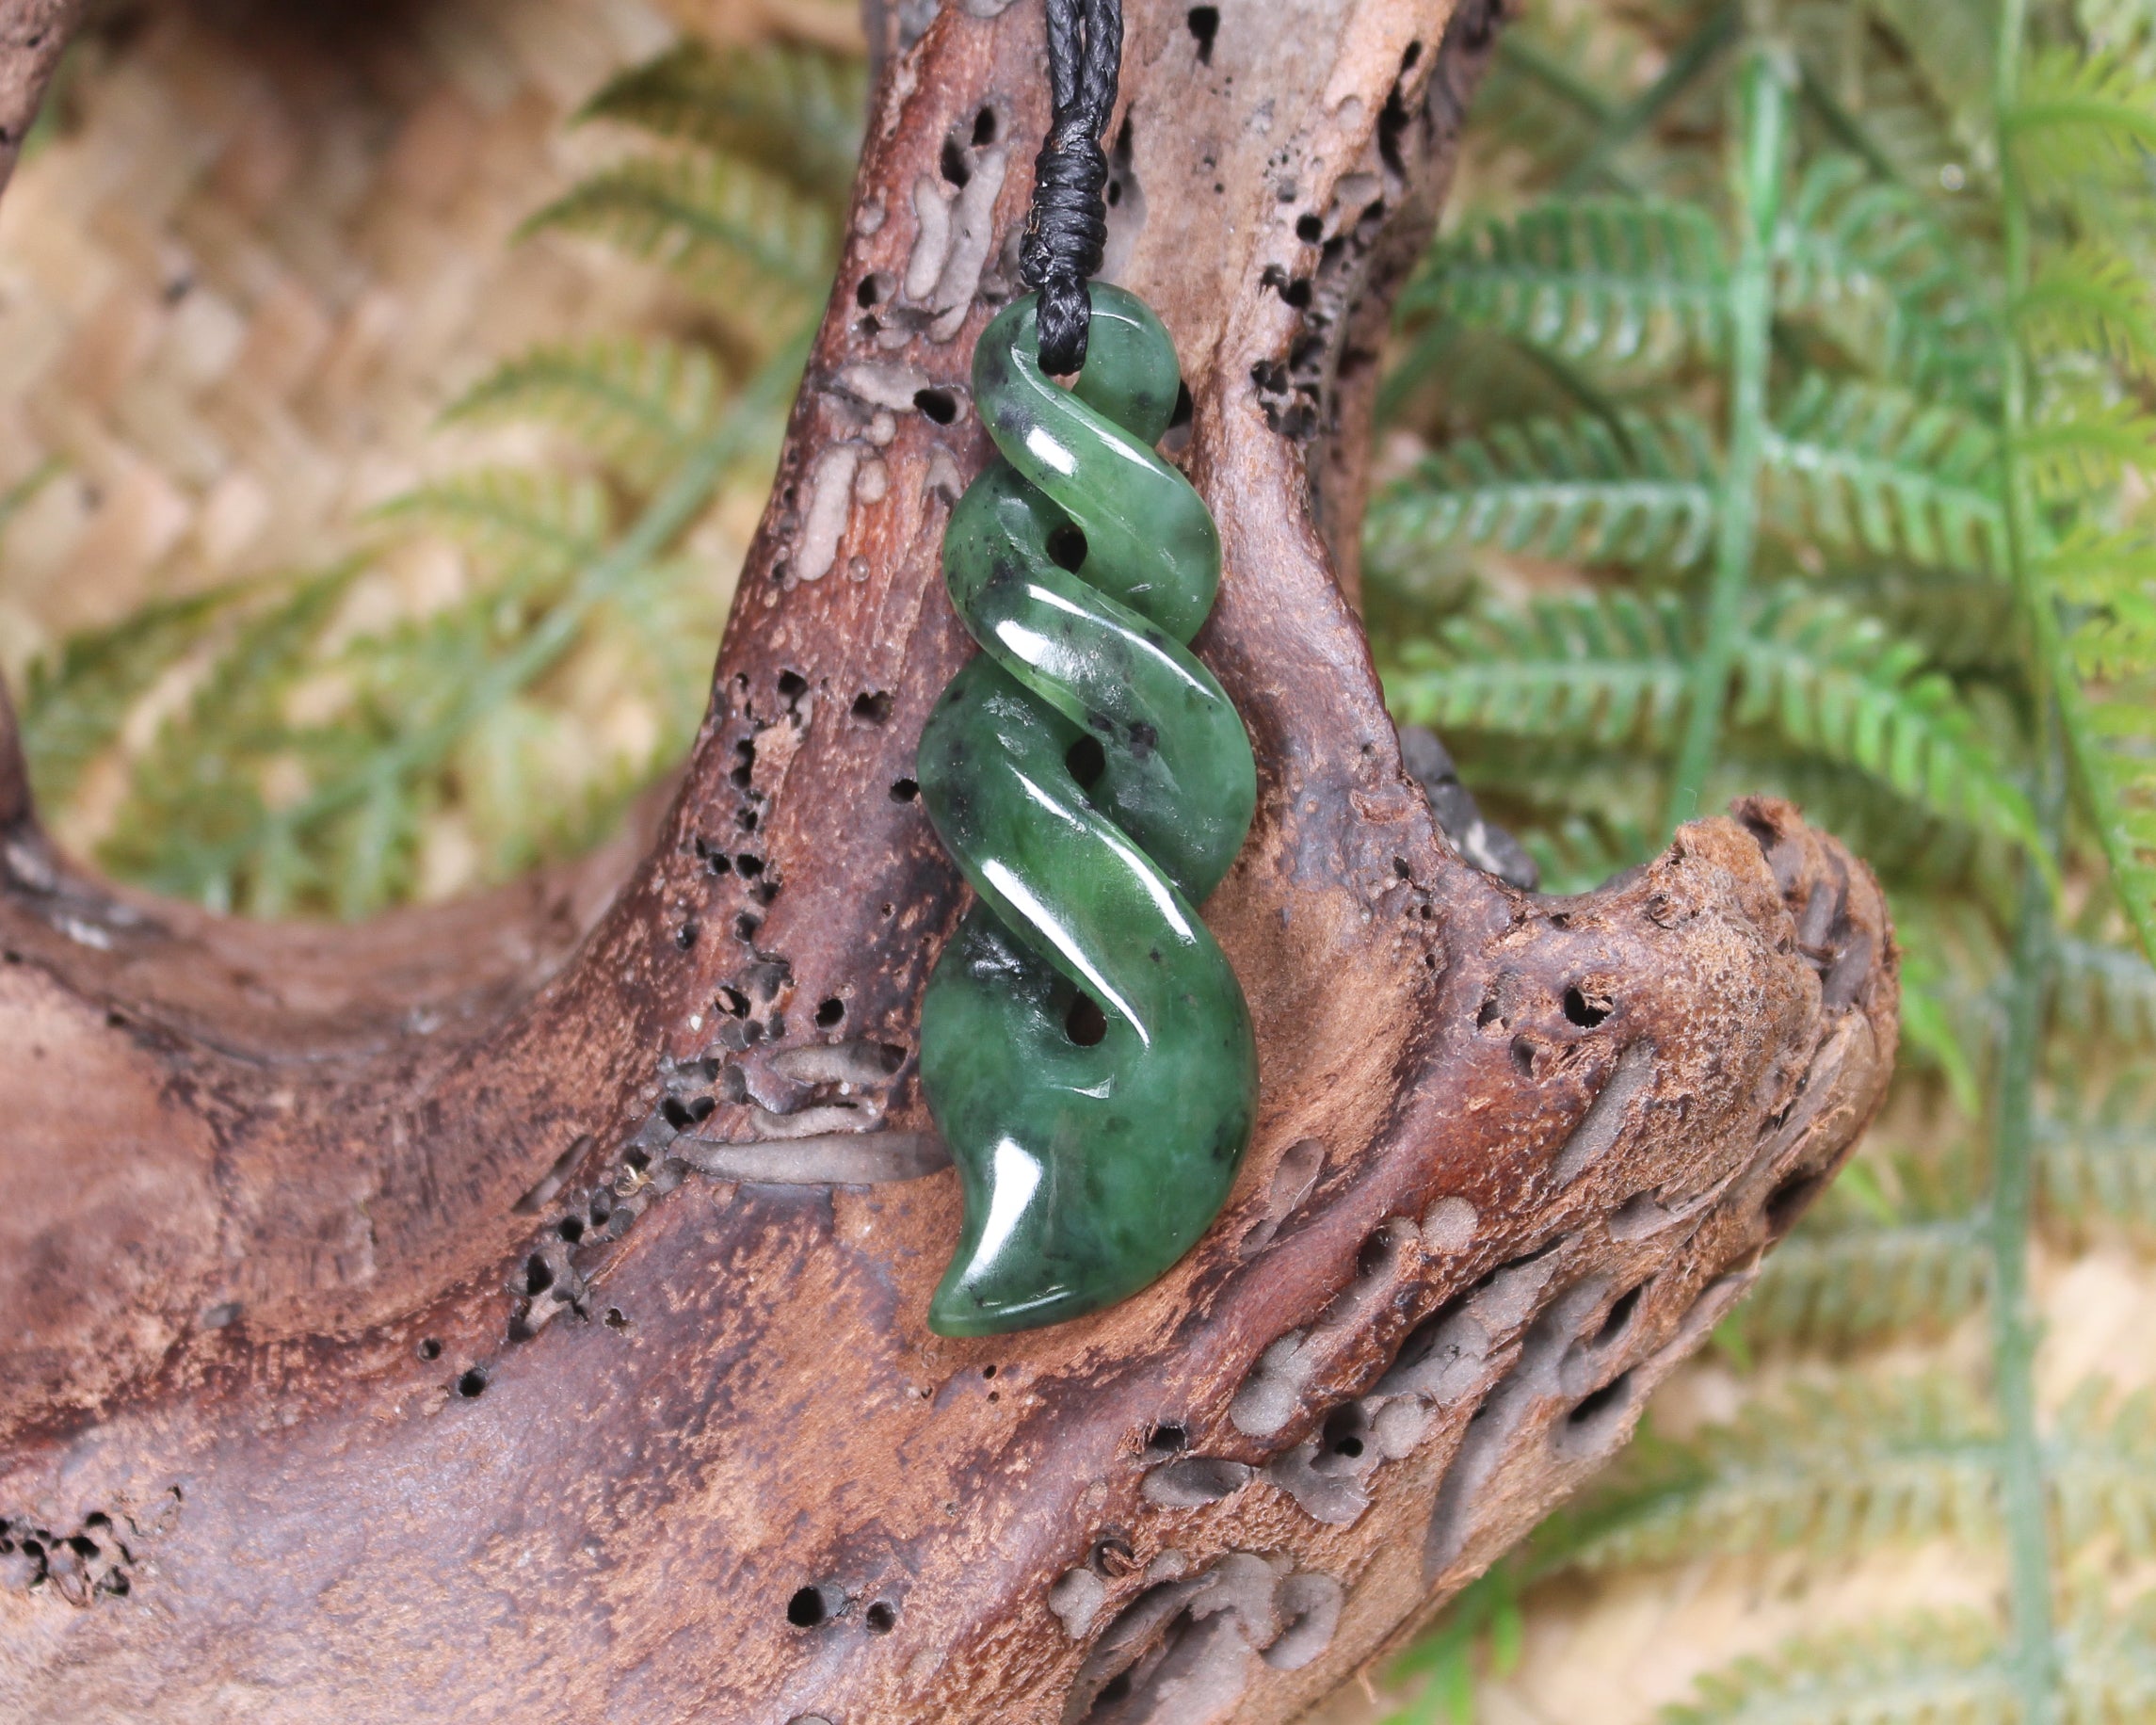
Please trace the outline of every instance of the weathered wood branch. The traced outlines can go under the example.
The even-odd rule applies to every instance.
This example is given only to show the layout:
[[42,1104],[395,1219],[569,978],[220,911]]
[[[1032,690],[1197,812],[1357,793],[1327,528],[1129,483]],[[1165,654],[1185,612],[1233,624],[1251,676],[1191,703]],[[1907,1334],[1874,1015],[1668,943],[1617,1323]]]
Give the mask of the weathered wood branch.
[[6,185],[62,52],[84,9],[85,0],[0,0],[0,188]]
[[1896,996],[1883,902],[1866,871],[1778,804],[1689,826],[1664,858],[1594,895],[1539,900],[1493,883],[1454,854],[1409,781],[1340,579],[1362,484],[1372,330],[1441,186],[1461,108],[1496,24],[1489,1],[1301,0],[1233,8],[1200,40],[1180,1],[1131,0],[1112,273],[1150,298],[1179,341],[1195,407],[1183,461],[1221,521],[1229,573],[1199,648],[1243,707],[1261,760],[1262,809],[1247,853],[1207,910],[1251,997],[1265,1080],[1255,1148],[1222,1220],[1163,1284],[1100,1318],[989,1343],[939,1341],[921,1320],[957,1219],[912,1076],[920,985],[962,897],[910,793],[911,753],[927,706],[968,651],[937,578],[942,521],[987,446],[965,394],[971,339],[1004,295],[1045,103],[1036,9],[962,0],[892,60],[874,116],[848,247],[682,787],[651,843],[488,899],[345,930],[243,927],[110,890],[53,856],[23,808],[7,820],[0,913],[0,1703],[14,1717],[714,1719],[767,1722],[1287,1720],[1471,1576],[1625,1440],[1646,1395],[1706,1333],[1852,1144],[1891,1065]]

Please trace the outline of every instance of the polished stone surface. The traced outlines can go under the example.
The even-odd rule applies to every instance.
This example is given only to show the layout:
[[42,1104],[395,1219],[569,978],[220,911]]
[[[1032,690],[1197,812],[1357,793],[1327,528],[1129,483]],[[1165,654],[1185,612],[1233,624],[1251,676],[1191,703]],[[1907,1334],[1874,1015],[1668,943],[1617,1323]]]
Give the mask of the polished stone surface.
[[1231,966],[1194,911],[1226,873],[1247,832],[1255,802],[1254,764],[1241,718],[1186,644],[1210,610],[1220,575],[1217,533],[1196,492],[1150,447],[1168,427],[1179,373],[1166,332],[1134,295],[1097,283],[1087,366],[1069,391],[1038,370],[1030,298],[1006,308],[983,333],[974,361],[975,399],[1001,455],[955,508],[943,557],[951,598],[984,652],[949,685],[924,732],[917,771],[927,814],[980,898],[937,965],[923,1006],[921,1069],[928,1103],[959,1169],[966,1205],[962,1239],[931,1305],[930,1327],[946,1335],[992,1333],[1060,1321],[1111,1304],[1153,1282],[1198,1238],[1224,1202],[1247,1141],[1256,1095],[1256,1056],[1247,1007]]

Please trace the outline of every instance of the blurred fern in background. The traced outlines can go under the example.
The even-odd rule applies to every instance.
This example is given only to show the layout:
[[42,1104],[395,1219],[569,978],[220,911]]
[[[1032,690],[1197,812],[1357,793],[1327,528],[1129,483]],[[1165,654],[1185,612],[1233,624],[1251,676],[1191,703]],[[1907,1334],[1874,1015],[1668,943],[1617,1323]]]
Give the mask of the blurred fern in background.
[[[446,411],[451,425],[525,425],[547,434],[554,456],[532,465],[481,468],[420,487],[377,511],[365,542],[325,569],[152,605],[110,628],[72,638],[30,671],[21,717],[35,786],[56,807],[154,689],[177,691],[148,747],[140,750],[99,860],[124,879],[250,914],[362,913],[414,895],[428,829],[450,814],[478,851],[477,877],[492,881],[595,841],[637,791],[680,759],[701,711],[726,594],[722,574],[687,543],[725,492],[760,495],[832,270],[865,99],[859,61],[785,43],[721,54],[691,40],[612,80],[578,116],[640,133],[643,150],[590,176],[532,218],[525,232],[582,234],[668,270],[692,296],[691,335],[638,333],[537,348],[503,363]],[[362,578],[428,540],[460,553],[459,590],[423,614],[378,618],[352,601]],[[618,716],[617,735],[591,736],[593,714]]]
[[[1864,1155],[1780,1250],[1722,1336],[1724,1359],[1757,1378],[1747,1411],[1680,1442],[1647,1434],[1596,1489],[1459,1600],[1398,1666],[1399,1722],[1475,1717],[1478,1674],[1512,1669],[1543,1583],[1715,1556],[1784,1578],[1863,1551],[1946,1539],[2002,1565],[1999,1612],[1847,1626],[1708,1677],[1672,1722],[2108,1721],[2156,1717],[2156,1611],[2142,1567],[2156,1557],[2156,1405],[2091,1381],[2063,1409],[2036,1405],[2028,1266],[2033,1238],[2148,1240],[2156,1219],[2156,1093],[2147,1068],[2156,820],[2156,577],[2145,496],[2150,460],[2156,19],[2135,1],[1772,0],[1535,10],[1504,38],[1474,121],[1469,184],[1479,190],[1408,289],[1385,405],[1419,460],[1377,495],[1365,528],[1378,650],[1395,711],[1441,730],[1466,782],[1539,858],[1549,888],[1576,892],[1659,849],[1675,823],[1753,789],[1792,796],[1880,870],[1905,946],[1905,1069]],[[1907,1354],[1982,1314],[1982,1368],[1906,1373]]]

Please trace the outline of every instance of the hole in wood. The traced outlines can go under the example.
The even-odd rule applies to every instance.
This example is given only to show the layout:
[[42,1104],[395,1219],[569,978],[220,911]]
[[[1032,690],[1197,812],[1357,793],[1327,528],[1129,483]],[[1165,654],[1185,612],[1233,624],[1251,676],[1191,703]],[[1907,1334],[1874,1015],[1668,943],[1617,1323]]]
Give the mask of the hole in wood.
[[1806,1171],[1785,1178],[1771,1193],[1764,1207],[1764,1217],[1769,1233],[1777,1238],[1790,1230],[1826,1183],[1825,1173]]
[[1627,1291],[1615,1301],[1590,1342],[1590,1346],[1601,1347],[1613,1342],[1628,1328],[1636,1313],[1647,1284],[1643,1282]]
[[1605,997],[1590,996],[1575,986],[1567,989],[1563,997],[1563,1010],[1568,1021],[1580,1028],[1593,1028],[1606,1021],[1614,1008],[1614,1003]]
[[1210,65],[1221,17],[1217,8],[1209,4],[1191,8],[1186,16],[1187,26],[1197,44],[1199,64]]
[[1620,1411],[1629,1395],[1631,1377],[1629,1371],[1583,1398],[1567,1416],[1567,1426],[1575,1431],[1594,1426],[1617,1411]]
[[948,426],[954,422],[957,411],[957,401],[951,392],[938,388],[924,388],[914,393],[913,401],[915,406],[936,424]]

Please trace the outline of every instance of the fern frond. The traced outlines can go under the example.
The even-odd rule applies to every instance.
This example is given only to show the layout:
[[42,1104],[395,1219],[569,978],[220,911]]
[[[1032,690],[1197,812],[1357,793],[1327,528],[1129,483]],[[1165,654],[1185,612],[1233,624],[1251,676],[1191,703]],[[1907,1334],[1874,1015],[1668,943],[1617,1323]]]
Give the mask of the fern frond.
[[828,203],[842,202],[851,181],[860,144],[866,93],[865,67],[861,59],[787,42],[724,51],[692,39],[653,59],[623,71],[600,89],[579,112],[579,121],[601,119],[635,125],[655,136],[747,158]]
[[2121,56],[2146,76],[2156,77],[2156,19],[2146,0],[2076,0],[2072,8],[2077,25],[2084,40],[2095,50]]
[[1815,375],[1807,378],[1768,433],[1763,452],[1768,508],[1787,531],[1816,539],[1845,553],[1906,558],[1922,565],[1989,572],[2004,565],[2003,522],[1996,490],[1996,443],[1987,430],[1972,419],[1901,393],[1852,382],[1834,383]]
[[533,421],[562,427],[645,490],[654,486],[713,424],[723,380],[717,363],[706,347],[652,337],[620,337],[535,348],[502,364],[448,408],[445,422]]
[[1778,309],[1786,314],[1810,315],[1883,375],[1903,377],[1914,384],[1942,383],[1964,400],[1978,395],[1998,332],[1966,262],[1945,237],[1927,205],[1906,187],[1878,178],[1858,158],[1827,152],[1814,158],[1793,190],[1776,246]]
[[2037,493],[2048,500],[2077,501],[2114,486],[2127,469],[2156,469],[2156,419],[2129,399],[2083,399],[2068,401],[2022,432],[2016,451]]
[[[350,562],[302,579],[235,629],[186,705],[137,763],[128,793],[133,817],[119,822],[99,858],[116,872],[220,910],[275,916],[290,911],[313,882],[306,861],[289,847],[268,848],[236,860],[226,849],[233,834],[254,830],[276,791],[271,779],[280,766],[307,770],[293,753],[295,735],[282,708],[286,684],[278,672],[301,658],[324,630],[361,566]],[[359,748],[362,739],[346,731],[334,734],[343,747]]]
[[820,301],[829,284],[836,255],[836,218],[783,180],[748,164],[726,158],[673,160],[635,159],[595,174],[527,220],[523,232],[560,231],[598,238],[675,273],[748,335],[768,338],[773,323],[796,324],[807,304]]
[[2045,259],[2014,309],[2017,330],[2035,354],[2102,355],[2123,369],[2146,375],[2156,368],[2156,295],[2131,260],[2109,247],[2088,243]]
[[2084,678],[2109,683],[2132,679],[2156,669],[2156,542],[2135,532],[2111,533],[2084,527],[2041,558],[2040,570],[2050,586],[2070,606],[2074,623],[2068,644],[2076,669]]
[[1384,680],[1390,703],[1403,719],[1449,731],[1479,731],[1610,746],[1635,741],[1660,748],[1672,733],[1681,698],[1689,629],[1681,603],[1671,597],[1647,599],[1621,592],[1609,597],[1579,596],[1539,601],[1522,612],[1488,607],[1454,621],[1445,631],[1441,653],[1415,643]]
[[1768,1256],[1759,1282],[1739,1311],[1747,1337],[1757,1344],[1790,1342],[1812,1347],[1842,1348],[1884,1333],[1932,1330],[1952,1324],[1975,1307],[1987,1285],[1987,1259],[1979,1228],[1967,1217],[1826,1229],[1804,1225]]
[[1738,649],[1741,690],[1735,717],[1738,723],[1772,722],[1785,739],[1804,750],[1861,768],[1933,812],[2035,848],[2040,842],[2033,807],[1952,681],[1928,666],[1922,647],[1893,637],[1876,621],[1795,586],[1768,594]]
[[1509,220],[1484,221],[1436,247],[1404,299],[1403,310],[1443,312],[1571,360],[1633,364],[1664,363],[1686,351],[1712,351],[1720,339],[1727,295],[1727,268],[1716,230],[1705,212],[1694,205],[1637,200],[1584,199],[1545,201]]
[[2115,1721],[2142,1720],[2156,1717],[2156,1597],[2146,1597],[2116,1616],[2093,1605],[2081,1609],[2063,1626],[2058,1638],[2060,1677],[2068,1725],[2114,1725]]
[[1925,1377],[1877,1384],[1854,1378],[1751,1405],[1738,1420],[1680,1445],[1658,1438],[1640,1443],[1617,1463],[1613,1483],[1578,1508],[1560,1510],[1548,1536],[1568,1568],[1595,1572],[1698,1556],[1796,1548],[1822,1555],[1937,1536],[1987,1538],[1996,1521],[1996,1438],[1989,1411],[1965,1387],[1946,1378]]
[[1625,869],[1646,861],[1657,848],[1660,831],[1641,821],[1614,819],[1601,815],[1571,812],[1556,821],[1520,828],[1515,831],[1538,865],[1543,892],[1559,895],[1593,891]]
[[388,502],[376,512],[378,518],[442,531],[479,552],[552,573],[563,572],[596,556],[607,535],[611,513],[603,487],[596,479],[519,469],[486,469],[425,485]]
[[40,798],[55,805],[66,801],[88,764],[116,741],[130,713],[156,681],[198,645],[206,627],[224,610],[249,596],[253,589],[242,583],[183,598],[151,603],[108,627],[79,632],[63,639],[52,654],[31,661],[18,716],[18,735]]
[[2068,1088],[2051,1112],[2037,1119],[2036,1169],[2044,1199],[2051,1215],[2077,1223],[2104,1219],[2156,1226],[2156,1088],[2144,1071],[2118,1079],[2097,1104]]
[[2053,943],[2055,1010],[2064,1029],[2084,1040],[2102,1037],[2132,1043],[2156,1043],[2156,968],[2145,953],[2064,934]]
[[1376,556],[1392,558],[1450,544],[1481,544],[1573,561],[1620,560],[1687,567],[1698,561],[1710,542],[1714,509],[1714,458],[1706,428],[1689,413],[1672,411],[1659,416],[1625,413],[1615,429],[1602,420],[1533,421],[1500,427],[1485,439],[1465,440],[1427,459],[1415,475],[1392,487],[1372,506],[1366,535]]
[[2156,150],[2156,82],[2122,55],[2101,52],[2085,55],[2063,46],[2035,56],[2023,73],[2019,101],[2001,120],[2002,133],[2019,154],[2033,181],[2054,189],[2069,189],[2078,179],[2116,180],[2141,171],[2140,153]]
[[2101,1537],[2129,1560],[2145,1561],[2156,1554],[2156,1392],[2146,1391],[2119,1399],[2102,1380],[2091,1379],[2080,1385],[2060,1411],[2046,1442],[2050,1488],[2062,1547],[2070,1553]]
[[2156,954],[2156,547],[2138,532],[2110,533],[2084,527],[2043,559],[2042,573],[2067,605],[2066,665],[2055,677],[2064,737],[2119,901],[2132,922],[2146,952]]
[[1854,1629],[1785,1646],[1771,1657],[1748,1656],[1697,1680],[1696,1701],[1669,1706],[1661,1716],[1665,1725],[2019,1725],[2021,1707],[1997,1629],[1978,1615],[1942,1617],[1923,1616],[1881,1628]]

